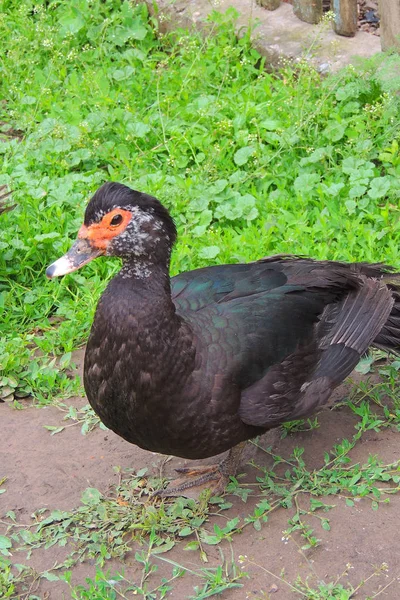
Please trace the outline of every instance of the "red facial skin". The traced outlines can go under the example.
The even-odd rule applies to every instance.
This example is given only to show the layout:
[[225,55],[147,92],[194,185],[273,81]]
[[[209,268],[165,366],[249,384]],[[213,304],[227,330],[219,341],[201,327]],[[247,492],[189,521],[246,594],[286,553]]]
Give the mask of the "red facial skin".
[[[86,239],[90,241],[90,245],[95,248],[101,250],[105,253],[110,240],[119,234],[124,231],[132,217],[132,212],[123,209],[116,208],[105,215],[99,223],[95,223],[88,226],[82,225],[78,233],[78,239]],[[116,225],[112,225],[111,222],[116,215],[120,215],[122,217],[122,221]]]

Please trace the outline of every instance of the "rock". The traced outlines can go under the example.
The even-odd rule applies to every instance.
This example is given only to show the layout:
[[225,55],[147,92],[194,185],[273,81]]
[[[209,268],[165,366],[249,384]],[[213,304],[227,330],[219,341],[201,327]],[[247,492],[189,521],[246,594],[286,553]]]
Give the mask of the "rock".
[[11,394],[7,396],[3,396],[2,399],[3,402],[13,402],[14,400],[14,394]]
[[17,390],[19,391],[15,391],[14,394],[16,398],[21,399],[29,397],[31,395],[30,392],[25,391],[21,390]]
[[280,0],[256,0],[257,3],[268,10],[274,10],[278,8],[280,4]]
[[14,389],[8,386],[5,386],[0,389],[0,397],[4,399],[9,396],[14,394]]

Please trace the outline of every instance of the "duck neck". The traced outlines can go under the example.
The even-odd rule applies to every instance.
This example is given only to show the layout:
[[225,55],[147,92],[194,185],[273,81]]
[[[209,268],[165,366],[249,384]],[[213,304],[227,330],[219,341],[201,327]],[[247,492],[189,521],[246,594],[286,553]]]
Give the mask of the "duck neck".
[[163,288],[170,294],[169,261],[165,264],[161,263],[152,263],[143,259],[142,260],[128,261],[129,260],[124,261],[123,265],[118,275],[121,279],[128,279],[144,287],[149,286],[153,287],[155,283],[160,283]]
[[135,293],[136,302],[149,312],[160,309],[168,314],[175,313],[175,308],[171,298],[171,289],[169,273],[169,261],[165,263],[154,263],[136,260],[134,261],[124,261],[122,268],[116,277],[115,280],[118,285],[122,285],[126,288]]

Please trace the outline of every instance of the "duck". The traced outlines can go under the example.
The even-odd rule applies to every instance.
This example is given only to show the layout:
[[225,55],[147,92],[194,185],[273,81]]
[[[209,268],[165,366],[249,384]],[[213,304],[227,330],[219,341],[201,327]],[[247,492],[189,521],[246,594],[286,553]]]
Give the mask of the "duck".
[[388,265],[317,260],[293,255],[274,255],[253,262],[207,266],[169,277],[170,260],[177,233],[175,223],[166,207],[156,198],[116,182],[107,182],[96,191],[86,207],[83,223],[70,250],[46,269],[47,277],[52,278],[70,273],[101,256],[122,258],[121,270],[108,284],[98,303],[86,348],[84,364],[84,385],[89,403],[106,426],[127,441],[149,451],[194,460],[204,459],[228,452],[222,460],[210,465],[190,465],[178,469],[178,479],[156,493],[160,495],[181,495],[208,487],[214,495],[222,494],[230,480],[237,472],[246,442],[286,422],[311,416],[327,404],[332,392],[351,372],[370,346],[396,353],[400,351],[400,274]]

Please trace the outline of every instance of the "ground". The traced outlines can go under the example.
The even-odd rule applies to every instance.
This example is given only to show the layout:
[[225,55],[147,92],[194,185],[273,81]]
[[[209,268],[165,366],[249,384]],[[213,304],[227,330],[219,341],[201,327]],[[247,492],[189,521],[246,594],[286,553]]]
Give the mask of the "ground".
[[[351,40],[335,36],[328,21],[316,28],[298,20],[286,3],[270,14],[251,0],[160,0],[157,22],[140,2],[72,0],[65,2],[0,2],[0,69],[0,185],[12,191],[14,210],[0,216],[0,400],[2,438],[0,448],[0,598],[31,600],[93,600],[185,598],[200,600],[219,594],[224,598],[339,600],[399,597],[399,526],[400,457],[397,449],[400,427],[399,360],[390,367],[375,366],[384,383],[367,385],[358,375],[336,392],[337,404],[313,421],[274,431],[248,446],[238,480],[230,482],[225,499],[157,500],[150,495],[181,461],[144,452],[102,429],[79,394],[80,382],[69,369],[71,354],[87,340],[95,304],[118,265],[101,260],[56,282],[45,279],[45,268],[65,252],[81,226],[85,203],[104,180],[120,181],[158,197],[169,208],[179,227],[179,240],[173,255],[172,274],[214,264],[245,262],[277,253],[294,253],[320,259],[399,263],[400,231],[399,58],[381,53],[335,75],[328,75],[355,55],[371,57],[380,47],[380,38],[361,31]],[[284,57],[300,61],[273,74],[263,69]],[[196,25],[208,14],[208,28],[200,34]],[[323,78],[308,65],[310,57],[321,72],[329,74]],[[81,426],[96,426],[84,437]],[[81,369],[83,351],[74,356]],[[250,15],[257,27],[247,31]],[[178,21],[189,28],[177,32]],[[117,579],[123,568],[126,580]]]
[[[154,588],[162,576],[171,577],[171,563],[165,563],[164,558],[193,571],[176,580],[168,597],[179,598],[204,598],[210,596],[194,595],[194,587],[201,583],[197,574],[203,569],[222,564],[221,551],[227,563],[232,559],[249,576],[240,580],[243,587],[224,591],[221,598],[283,599],[300,597],[309,598],[373,598],[398,599],[400,594],[400,496],[392,495],[390,503],[380,505],[379,510],[373,511],[371,500],[358,498],[349,507],[343,496],[337,494],[323,499],[325,503],[335,505],[328,513],[330,530],[324,530],[313,515],[306,515],[306,521],[313,527],[320,542],[315,548],[301,550],[302,541],[298,533],[284,534],[288,529],[288,521],[295,512],[294,508],[277,508],[258,531],[252,526],[217,545],[204,546],[209,563],[201,563],[199,553],[182,550],[189,538],[178,543],[167,553],[153,556],[159,570],[152,576]],[[62,412],[54,406],[16,410],[8,403],[0,404],[2,415],[3,445],[1,455],[1,474],[6,477],[6,491],[1,497],[1,516],[13,509],[18,523],[31,524],[31,515],[40,508],[70,510],[78,506],[84,490],[89,487],[105,492],[117,483],[118,474],[114,467],[141,469],[147,466],[150,474],[157,475],[164,457],[140,449],[127,443],[112,432],[96,428],[87,435],[82,435],[79,426],[71,425],[52,437],[45,427],[65,425]],[[295,447],[305,447],[303,457],[309,469],[319,469],[323,464],[324,453],[345,438],[352,439],[357,418],[348,406],[325,410],[319,417],[320,428],[294,433],[282,439],[280,430],[271,431],[258,442],[259,446],[272,448],[271,453],[289,458]],[[352,462],[366,463],[369,455],[378,455],[386,463],[395,463],[399,457],[399,432],[389,429],[378,432],[366,431],[351,453]],[[30,560],[21,551],[12,560],[32,567],[39,572],[46,571],[65,558],[65,549],[54,546],[49,550],[35,549]],[[244,486],[254,484],[258,471],[248,461],[261,467],[273,468],[272,457],[254,445],[249,445],[242,468]],[[233,505],[220,517],[210,517],[208,526],[211,531],[213,523],[251,515],[259,498],[249,498],[246,503],[236,496],[226,497]],[[32,590],[40,599],[56,600],[71,597],[66,582],[41,580],[33,585]],[[335,582],[343,573],[340,583],[346,588],[349,583],[355,588],[365,582],[355,595],[312,595],[320,582]],[[140,563],[132,559],[136,545],[123,562],[114,560],[106,565],[112,572],[123,569],[127,580],[140,581]],[[95,568],[93,559],[73,567],[72,583],[84,583],[85,577],[94,577]],[[335,401],[340,400],[348,395],[350,383],[336,390]],[[173,458],[167,465],[166,472],[170,476],[174,467],[184,462]],[[302,493],[296,500],[297,509],[306,505],[307,495]],[[83,405],[87,401],[82,398],[69,401],[75,406]],[[299,575],[310,591],[295,583]]]

